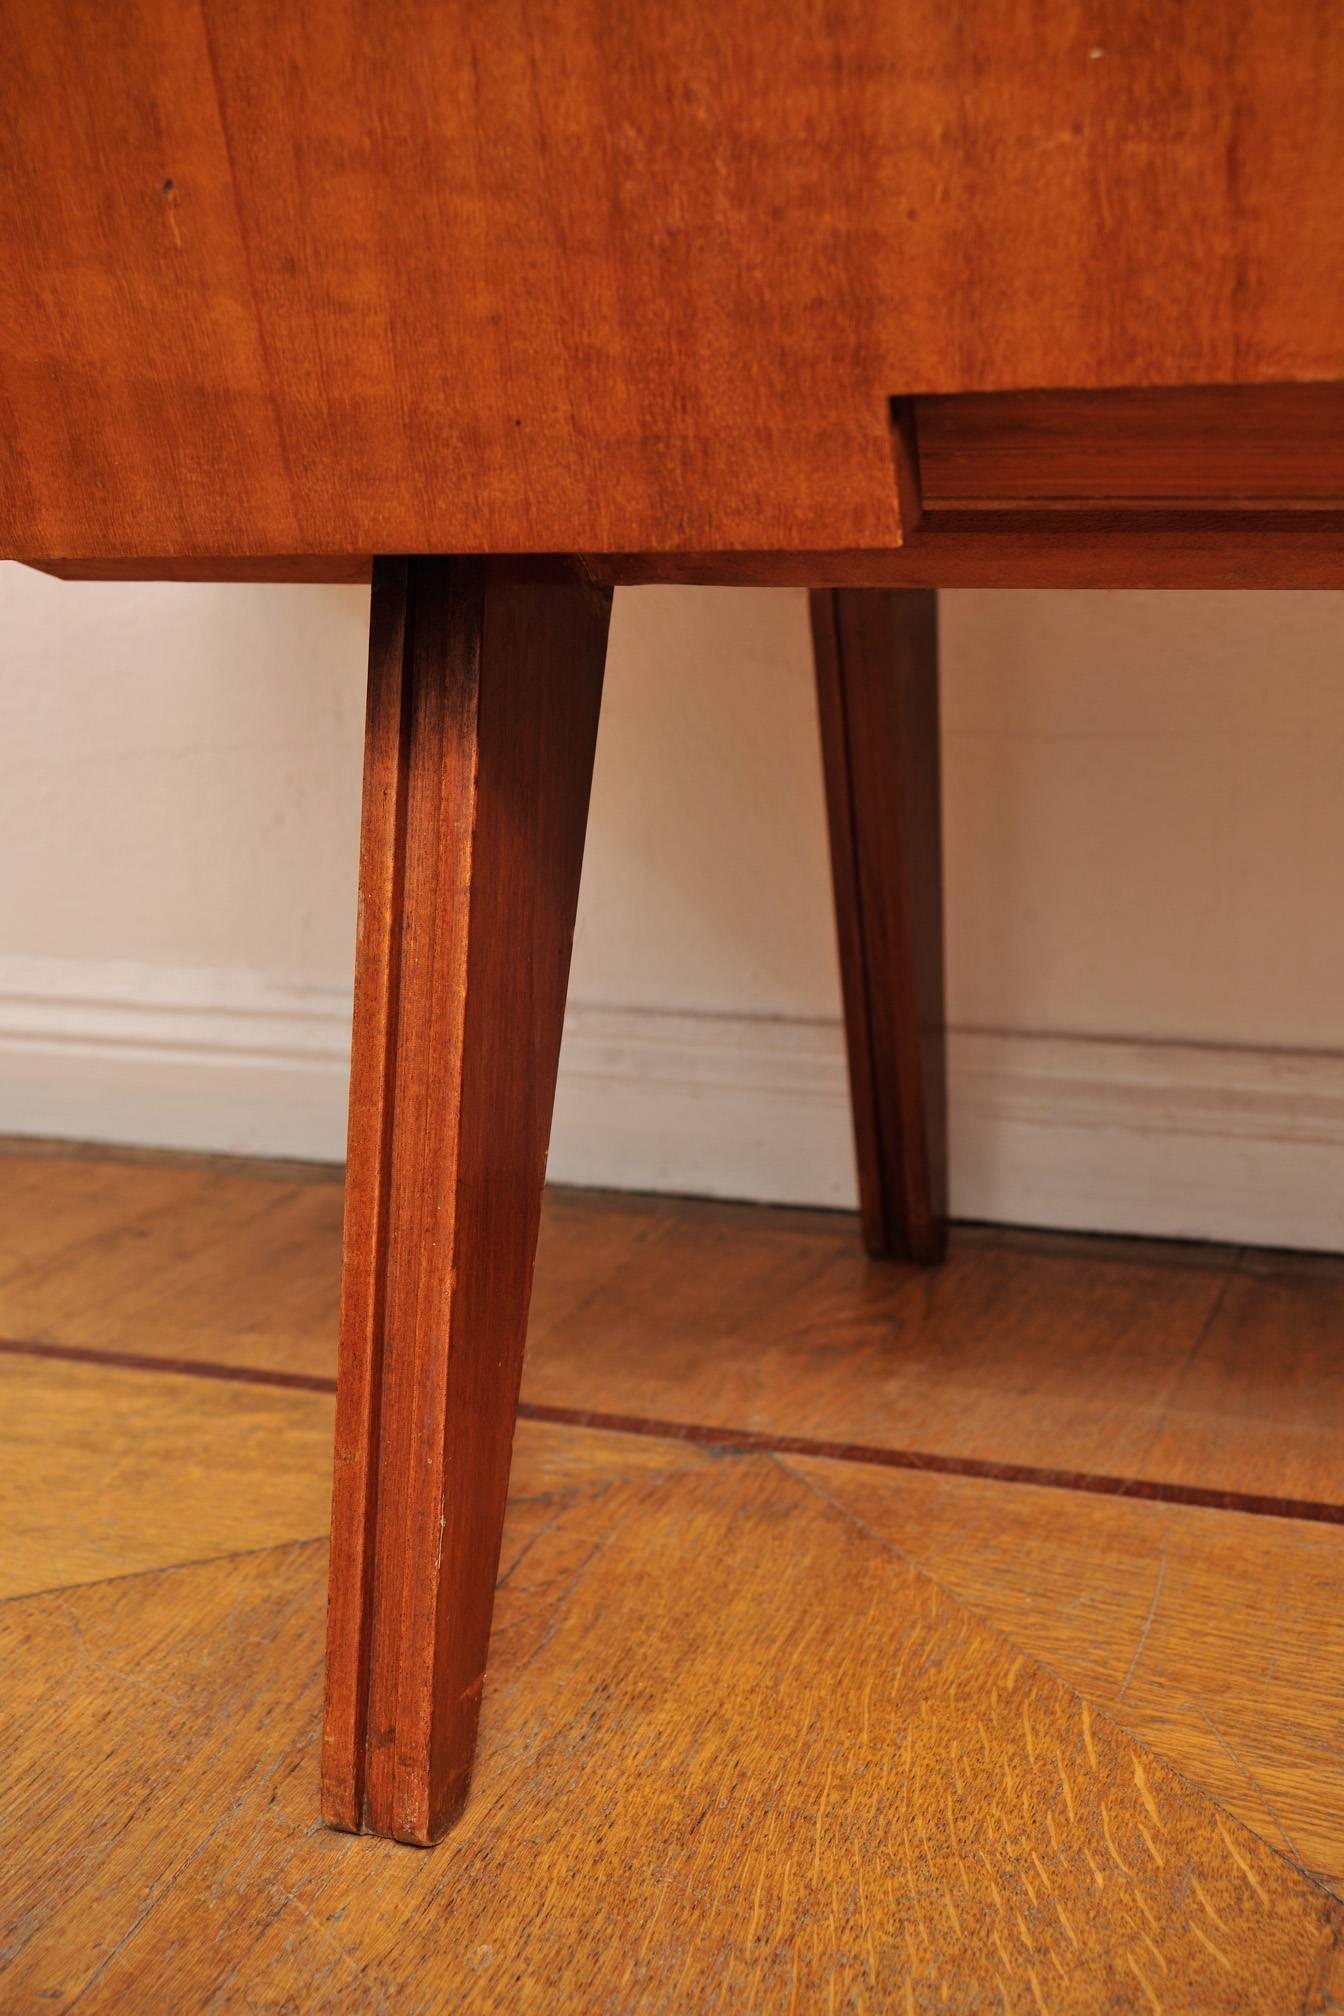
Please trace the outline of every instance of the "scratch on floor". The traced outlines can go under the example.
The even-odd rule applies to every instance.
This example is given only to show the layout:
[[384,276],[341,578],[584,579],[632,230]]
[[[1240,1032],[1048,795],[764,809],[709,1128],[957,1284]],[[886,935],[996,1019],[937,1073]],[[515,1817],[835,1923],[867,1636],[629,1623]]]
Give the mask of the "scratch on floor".
[[1132,1680],[1146,1646],[1160,1602],[1164,1582],[1168,1551],[1167,1541],[1163,1541],[1156,1579],[1148,1611],[1143,1623],[1135,1650],[1128,1669],[1115,1696],[1116,1705],[1122,1701]]
[[1205,1723],[1222,1750],[1257,1796],[1279,1832],[1290,1857],[1299,1869],[1306,1871],[1305,1862],[1288,1833],[1276,1809],[1262,1786],[1233,1749],[1202,1705],[1191,1698],[1182,1705],[1194,1710]]

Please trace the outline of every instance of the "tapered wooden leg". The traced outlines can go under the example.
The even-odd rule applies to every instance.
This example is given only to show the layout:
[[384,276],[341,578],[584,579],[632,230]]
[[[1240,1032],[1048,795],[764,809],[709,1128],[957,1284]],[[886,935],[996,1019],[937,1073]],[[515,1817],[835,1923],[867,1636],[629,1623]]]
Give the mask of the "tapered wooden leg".
[[869,1251],[931,1263],[943,1258],[946,1243],[947,1169],[936,594],[925,590],[845,589],[813,593],[811,611],[863,1230]]
[[569,562],[419,558],[374,563],[323,1748],[323,1812],[328,1824],[427,1845],[442,1834],[466,1797],[486,1659],[590,787],[610,599]]

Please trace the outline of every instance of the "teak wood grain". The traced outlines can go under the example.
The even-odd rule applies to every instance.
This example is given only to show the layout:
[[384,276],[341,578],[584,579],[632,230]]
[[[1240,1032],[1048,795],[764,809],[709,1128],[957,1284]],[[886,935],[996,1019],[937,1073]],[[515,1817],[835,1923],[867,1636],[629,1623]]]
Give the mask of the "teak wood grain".
[[613,15],[607,0],[473,7],[464,0],[330,0],[318,10],[257,0],[146,0],[134,9],[34,0],[0,11],[0,270],[0,552],[32,559],[467,551],[892,548],[904,537],[886,419],[890,396],[1035,388],[1150,387],[1344,379],[1343,19],[1331,0],[1157,0],[1141,10],[998,0],[849,0],[825,10],[794,0],[681,0]]
[[1344,502],[1344,385],[1327,383],[1229,387],[1169,387],[1156,390],[1016,392],[927,397],[913,403],[921,497],[925,509],[1077,502],[1242,507],[1250,503],[1319,506]]
[[331,1823],[425,1843],[441,1834],[466,1792],[483,1678],[557,1066],[597,723],[610,598],[571,564],[453,560],[379,561],[373,590],[336,1443],[323,1806]]
[[[1139,15],[999,0],[842,0],[838,9],[684,0],[615,23],[606,0],[542,0],[537,7],[347,0],[310,12],[255,0],[148,0],[128,11],[45,0],[0,12],[0,551],[63,571],[345,579],[369,553],[592,553],[592,562],[429,558],[375,562],[323,1766],[325,1813],[339,1827],[431,1842],[463,1802],[481,1699],[591,768],[609,596],[596,580],[792,580],[840,591],[814,604],[868,1238],[876,1250],[937,1254],[944,1206],[932,585],[1338,585],[1344,578],[1344,520],[1325,412],[1340,410],[1344,23],[1326,1],[1157,0]],[[1078,2009],[1184,1991],[1192,2008],[1330,2004],[1338,1984],[1339,1915],[1313,1892],[1272,1893],[1271,1876],[1083,1718],[912,1574],[894,1577],[877,1533],[762,1461],[726,1467],[694,1503],[683,1479],[536,1526],[537,1560],[575,1569],[546,1625],[570,1699],[559,1789],[529,1805],[528,1843],[563,1869],[576,1821],[573,1754],[603,1731],[597,1784],[628,1783],[627,1734],[651,1782],[652,1842],[620,1812],[591,1864],[649,1926],[667,1901],[698,1925],[708,1895],[726,1929],[700,1999],[863,1997],[895,1974],[940,1996],[961,1953],[998,1951],[979,1998],[1047,2003],[1034,1961],[1044,1955]],[[812,1843],[811,1883],[768,1900],[777,1931],[764,1950],[737,1840],[699,1822],[750,1744],[767,1749],[741,1833],[782,1826],[788,1876]],[[538,1996],[588,2005],[607,1982],[531,1897],[516,1937]],[[294,1999],[274,1898],[243,1885],[251,1977],[264,2002]],[[862,1878],[890,1849],[888,1790],[906,1830],[907,1893],[869,1913]],[[1095,1939],[1104,1846],[1147,1924]],[[118,1947],[76,1990],[90,2012],[147,1991]],[[818,1939],[856,1870],[864,1961]],[[1090,1386],[1059,1409],[1080,1439],[1103,1442],[1107,1410]],[[1132,1470],[1167,1464],[1181,1371],[1162,1412]],[[963,1742],[975,1704],[986,1766],[1024,1731],[999,1780],[972,1774]],[[673,1985],[627,1949],[623,1991],[679,1994],[695,1956]],[[183,1886],[159,1919],[171,1969],[189,1949]],[[1004,1925],[966,1876],[952,1786]],[[488,1860],[517,1847],[495,1808],[471,1824]],[[876,1674],[844,1634],[878,1616]],[[990,1379],[970,1425],[997,1433],[1002,1400]],[[834,1771],[857,1817],[823,1827]],[[825,1649],[826,1716],[813,1709],[812,1640]],[[509,1800],[537,1792],[527,1735]],[[725,1673],[738,1726],[702,1705]],[[1030,1960],[1006,1949],[1002,1881]],[[1317,1439],[1287,1436],[1303,1469],[1323,1465]],[[1098,1800],[1075,1814],[1071,1770]],[[687,1785],[708,1801],[685,1832]]]
[[[669,551],[642,554],[593,553],[585,563],[592,577],[613,584],[665,580],[847,587],[962,585],[1258,587],[1331,586],[1344,579],[1344,385],[1316,384],[948,394],[890,401],[892,476],[899,509],[900,539],[870,551]],[[354,551],[343,555],[38,558],[33,564],[67,579],[284,580],[326,582],[368,580],[371,562]]]
[[1344,586],[1344,513],[1326,509],[1047,508],[1035,505],[1010,511],[968,508],[929,509],[899,547],[840,550],[676,551],[592,554],[585,561],[593,578],[618,586],[689,584],[727,586],[1174,589],[1337,589]]
[[946,1248],[947,1178],[940,758],[936,596],[930,591],[853,590],[813,593],[810,604],[862,1222],[869,1252],[937,1262]]
[[[589,553],[584,562],[592,579],[610,586],[659,585],[833,587],[1057,588],[1226,590],[1333,589],[1344,587],[1344,512],[1312,509],[1097,509],[1089,505],[1074,509],[942,509],[927,511],[900,545],[850,550],[683,550]],[[335,560],[298,557],[104,560],[54,559],[35,564],[62,579],[338,582],[367,583],[372,567],[366,555]]]

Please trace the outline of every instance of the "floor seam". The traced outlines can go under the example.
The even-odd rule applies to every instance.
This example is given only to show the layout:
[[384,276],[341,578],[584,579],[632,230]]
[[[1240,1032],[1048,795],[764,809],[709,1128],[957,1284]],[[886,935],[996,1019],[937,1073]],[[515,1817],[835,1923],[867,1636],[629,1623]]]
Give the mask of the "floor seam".
[[[977,1457],[828,1440],[789,1433],[621,1414],[522,1399],[517,1407],[518,1420],[694,1444],[731,1451],[791,1454],[866,1466],[1166,1504],[1245,1515],[1344,1525],[1344,1504],[1146,1478],[1052,1468]],[[0,1337],[0,1355],[73,1363],[327,1395],[336,1391],[335,1377],[205,1360],[159,1358],[153,1355]]]
[[228,1561],[238,1561],[292,1549],[327,1544],[330,1535],[324,1530],[321,1534],[268,1542],[254,1547],[217,1552],[183,1561],[167,1562],[139,1569],[118,1571],[112,1574],[73,1582],[48,1585],[33,1590],[17,1591],[0,1598],[0,1610],[20,1603],[62,1596],[130,1581],[171,1574]]

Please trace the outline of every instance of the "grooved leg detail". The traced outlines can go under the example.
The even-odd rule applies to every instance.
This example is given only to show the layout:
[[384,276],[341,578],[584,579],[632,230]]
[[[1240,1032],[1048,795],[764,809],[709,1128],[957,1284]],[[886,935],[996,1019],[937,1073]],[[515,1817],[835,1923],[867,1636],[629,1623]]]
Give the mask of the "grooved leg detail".
[[323,1754],[323,1812],[329,1824],[426,1844],[441,1835],[466,1797],[486,1659],[592,769],[610,598],[569,562],[424,558],[374,563]]

